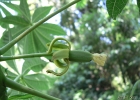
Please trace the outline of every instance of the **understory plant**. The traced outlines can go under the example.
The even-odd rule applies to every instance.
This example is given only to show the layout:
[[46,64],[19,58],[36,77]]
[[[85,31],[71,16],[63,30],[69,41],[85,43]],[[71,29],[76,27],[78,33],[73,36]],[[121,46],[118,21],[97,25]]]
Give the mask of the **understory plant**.
[[[4,2],[1,4],[0,24],[5,30],[2,35],[0,42],[0,62],[5,61],[8,67],[6,69],[4,65],[5,64],[1,64],[0,69],[0,100],[8,100],[23,99],[27,99],[31,98],[34,100],[38,100],[41,98],[49,100],[59,100],[61,99],[46,94],[48,89],[53,85],[55,79],[49,76],[48,77],[48,73],[56,76],[60,76],[66,73],[69,68],[70,61],[79,62],[89,62],[93,60],[98,66],[104,66],[108,55],[101,53],[102,54],[96,53],[93,54],[87,51],[77,50],[71,50],[71,43],[67,39],[62,37],[54,38],[55,35],[59,36],[60,35],[66,35],[66,32],[59,26],[51,23],[47,23],[48,20],[57,14],[61,12],[71,6],[82,0],[75,0],[66,5],[61,8],[50,14],[49,13],[52,8],[51,6],[45,7],[40,7],[36,9],[33,14],[31,14],[26,0],[20,0],[20,5],[16,5],[11,3]],[[48,62],[40,58],[43,57],[51,62],[53,62],[58,68],[62,69],[62,72],[57,72],[49,69],[45,70],[45,74],[41,72],[45,67]],[[112,6],[110,6],[110,0],[107,1],[108,8],[109,13],[111,17],[115,19],[120,12],[120,10],[116,13],[112,12]],[[22,64],[15,62],[19,61],[14,59],[20,59],[24,60]],[[122,10],[126,3],[125,1],[123,8],[121,5],[120,9]],[[13,10],[8,11],[6,7],[7,7]],[[15,15],[12,14],[11,11],[14,11]],[[22,68],[18,67],[22,66]],[[133,96],[134,90],[132,94]],[[21,69],[21,71],[18,70]],[[19,92],[16,91],[21,91]]]

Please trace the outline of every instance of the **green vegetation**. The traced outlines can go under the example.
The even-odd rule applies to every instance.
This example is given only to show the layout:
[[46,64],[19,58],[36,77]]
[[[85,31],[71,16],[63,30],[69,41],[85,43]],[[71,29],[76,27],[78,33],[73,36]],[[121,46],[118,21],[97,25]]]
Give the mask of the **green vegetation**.
[[[139,9],[140,5],[139,0],[136,5],[134,1],[130,2],[127,0],[77,0],[72,1],[64,0],[57,1],[58,3],[52,1],[53,5],[41,6],[38,4],[41,0],[37,3],[29,4],[29,0],[17,0],[20,4],[14,4],[14,0],[2,0],[0,3],[0,26],[5,30],[1,33],[0,46],[0,59],[1,63],[0,68],[0,100],[66,100],[135,100],[139,100],[140,96],[139,91],[140,79],[140,37],[139,30],[140,32]],[[60,25],[46,22],[59,13],[60,20]],[[34,9],[29,8],[34,5]],[[56,9],[51,13],[50,13],[52,9]]]

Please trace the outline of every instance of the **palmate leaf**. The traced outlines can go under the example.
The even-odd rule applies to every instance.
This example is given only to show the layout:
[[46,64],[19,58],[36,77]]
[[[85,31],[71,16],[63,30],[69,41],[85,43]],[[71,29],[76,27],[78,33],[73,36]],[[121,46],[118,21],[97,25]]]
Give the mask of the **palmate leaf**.
[[[6,31],[4,32],[2,37],[1,40],[3,44],[4,45],[10,42],[13,38],[12,39],[12,34],[9,28],[9,31]],[[15,61],[13,60],[8,60],[10,61],[6,61],[9,66],[18,73],[17,67]],[[10,56],[15,54],[14,47],[11,47],[7,52],[2,55],[6,56]]]
[[129,1],[127,0],[107,0],[106,4],[107,8],[107,10],[111,18],[116,19],[116,18],[118,15],[118,13],[119,15],[127,3]]
[[49,84],[49,80],[50,80],[52,79],[47,76],[48,75],[42,74],[33,74],[29,75],[23,76],[23,79],[28,86],[36,90],[44,92],[43,91],[47,92],[45,91],[48,90],[50,88],[50,84],[54,84],[52,83]]
[[[21,13],[21,11],[18,5],[10,3],[4,2],[3,3],[4,5],[13,10],[18,14],[15,15],[20,15]],[[9,13],[10,11],[9,10],[5,8]],[[2,5],[1,4],[1,6],[2,6]]]
[[51,41],[53,39],[51,35],[64,35],[66,34],[64,30],[59,26],[54,24],[46,23],[44,24],[43,24],[38,27],[26,36],[23,43],[24,43],[24,52],[25,54],[29,53],[42,52],[46,52],[47,49],[46,44],[47,43]]
[[26,54],[35,53],[37,52],[37,50],[34,38],[33,32],[29,33],[26,37],[25,35],[23,50],[24,48],[24,52],[22,53]]
[[18,76],[9,70],[7,69],[9,68],[5,68],[2,66],[1,68],[3,72],[4,74],[5,72],[6,77],[10,78],[14,80],[14,79]]
[[[1,7],[0,13],[4,13],[2,14],[5,15],[7,17],[8,16],[12,16],[13,10],[15,13],[15,15],[21,15],[21,11],[18,5],[12,4],[13,3],[2,2],[4,3],[0,3],[0,9]],[[6,28],[8,27],[7,23],[5,23],[1,21],[0,22],[1,27]],[[3,17],[5,16],[1,16],[0,19]],[[10,8],[12,10],[9,10]],[[7,9],[8,7],[9,9]],[[12,13],[11,14],[11,12],[12,12]]]
[[31,17],[28,4],[27,5],[27,0],[20,0],[20,8],[22,12],[22,14],[23,14],[25,19],[28,19],[26,20],[30,22],[31,21]]
[[47,63],[39,58],[27,58],[23,60],[25,60],[25,61],[22,68],[22,74],[23,72],[25,76],[30,70],[32,70],[36,72],[37,72],[41,71],[45,66],[46,64]]
[[46,35],[41,33],[40,31],[35,31],[38,29],[36,29],[30,33],[26,36],[24,37],[26,38],[21,41],[22,43],[23,46],[24,44],[23,49],[24,50],[23,53],[26,54],[33,53],[42,52],[46,52],[47,49],[46,44],[46,43],[51,41],[52,38],[49,33],[48,36],[46,33]]
[[4,18],[1,18],[0,21],[8,24],[12,24],[20,26],[28,26],[29,24],[30,23],[26,21],[26,20],[19,16],[8,16]]
[[40,20],[46,16],[47,16],[47,15],[50,11],[52,8],[52,6],[47,6],[49,7],[41,7],[37,8],[33,14],[32,19],[33,24],[34,23]]
[[[27,26],[25,27],[21,26],[17,25],[19,26],[16,26],[12,28],[11,28],[7,31],[10,31],[12,34],[13,40],[15,38],[29,27]],[[19,42],[20,42],[20,41],[19,40]]]
[[66,35],[66,33],[60,26],[53,24],[50,23],[46,23],[41,25],[37,28],[37,30],[43,32],[41,33],[46,34],[59,35]]
[[11,12],[6,9],[1,3],[0,6],[1,12],[2,12],[7,16],[11,16],[12,15]]
[[39,48],[40,53],[41,52],[46,52],[47,49],[46,44],[46,43],[50,42],[53,38],[53,37],[49,35],[51,34],[43,34],[43,32],[42,31],[38,31],[38,28],[34,30],[34,36],[36,47]]

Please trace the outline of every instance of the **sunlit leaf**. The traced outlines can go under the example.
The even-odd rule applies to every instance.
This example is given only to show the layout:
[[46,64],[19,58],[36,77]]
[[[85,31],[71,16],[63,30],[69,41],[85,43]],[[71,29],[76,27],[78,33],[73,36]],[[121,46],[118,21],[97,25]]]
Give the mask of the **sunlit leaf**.
[[129,1],[127,0],[107,0],[106,3],[107,9],[110,16],[111,17],[114,19],[116,19],[116,18],[118,15],[118,13],[119,15],[127,3]]
[[50,11],[52,8],[52,6],[48,6],[50,7],[41,7],[36,9],[34,13],[32,18],[32,22],[36,22],[40,20],[46,16],[47,16],[47,15]]

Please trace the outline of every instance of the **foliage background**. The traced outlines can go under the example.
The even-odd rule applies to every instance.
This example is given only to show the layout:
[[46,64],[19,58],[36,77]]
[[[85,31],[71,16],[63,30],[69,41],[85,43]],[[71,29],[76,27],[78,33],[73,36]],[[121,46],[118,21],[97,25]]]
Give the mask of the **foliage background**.
[[[54,37],[62,35],[69,39],[73,45],[73,49],[89,51],[93,53],[100,53],[104,52],[108,54],[108,60],[105,66],[103,67],[96,66],[95,62],[84,63],[80,63],[72,62],[69,70],[64,76],[60,77],[55,77],[51,75],[44,73],[44,68],[48,61],[47,62],[39,58],[24,59],[24,61],[20,60],[10,61],[5,62],[10,66],[8,69],[12,68],[12,71],[8,71],[7,77],[14,79],[18,75],[22,75],[22,77],[19,81],[20,83],[40,91],[44,93],[48,93],[64,100],[118,100],[118,98],[123,98],[128,100],[133,85],[140,77],[140,49],[140,45],[139,25],[140,27],[139,11],[135,1],[129,1],[124,9],[120,15],[114,20],[110,18],[107,12],[106,8],[106,4],[104,0],[83,0],[75,6],[74,6],[64,11],[59,15],[60,21],[59,26],[63,27],[61,28],[53,24],[46,23],[36,29],[27,36],[8,51],[3,55],[14,55],[39,52],[44,52],[48,49],[45,44],[51,41]],[[1,38],[1,46],[6,44],[30,26],[32,25],[40,19],[46,16],[50,11],[52,5],[54,10],[58,9],[62,5],[68,4],[69,0],[57,0],[57,3],[55,0],[51,0],[46,1],[49,7],[42,7],[41,3],[43,0],[32,2],[34,3],[29,3],[29,0],[28,1],[28,5],[24,2],[20,3],[20,9],[16,6],[11,5],[6,3],[5,4],[16,12],[16,15],[13,16],[7,9],[1,6],[1,12],[2,10],[7,17],[3,17],[1,13],[0,17],[1,19],[0,24],[5,30]],[[26,94],[14,91],[9,96],[11,97],[18,94],[22,97],[27,96]],[[42,100],[42,99],[35,97],[31,96],[29,100]],[[136,98],[140,97],[139,90],[139,86],[135,95]],[[17,62],[23,63],[23,65],[19,67],[19,65]],[[52,30],[52,26],[55,29],[60,30],[58,31]],[[30,68],[33,72],[28,73]],[[27,6],[23,8],[23,4]],[[36,16],[40,13],[40,17]],[[33,45],[26,45],[29,43]],[[38,13],[34,13],[35,10]],[[13,26],[11,29],[11,23]],[[2,63],[2,66],[6,67],[8,66],[4,66]],[[44,11],[41,13],[39,12]],[[66,35],[65,30],[67,33]]]

